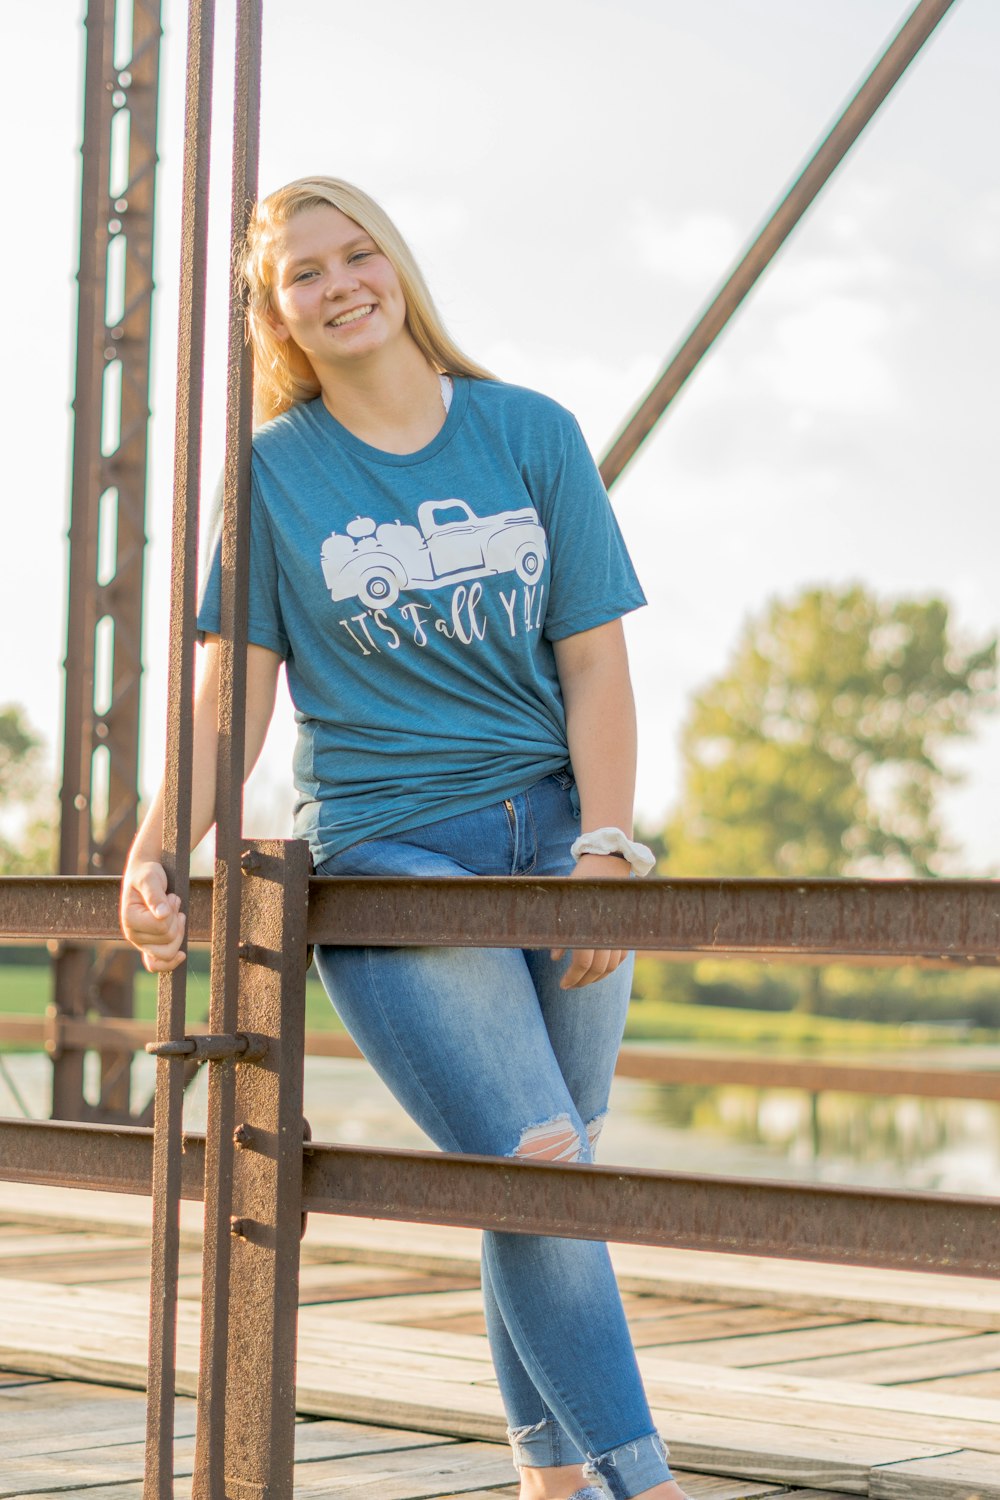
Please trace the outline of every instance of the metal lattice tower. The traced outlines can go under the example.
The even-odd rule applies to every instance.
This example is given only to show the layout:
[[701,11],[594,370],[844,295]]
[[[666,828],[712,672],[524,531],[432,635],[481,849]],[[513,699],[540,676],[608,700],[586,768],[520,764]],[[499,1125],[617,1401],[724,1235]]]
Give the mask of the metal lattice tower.
[[[63,778],[61,793],[60,874],[121,873],[136,830],[151,314],[153,230],[161,0],[90,0],[87,13],[78,325],[72,482]],[[100,1102],[88,1106],[83,1093],[84,1034],[78,1029],[91,1009],[110,1017],[132,1015],[135,955],[107,945],[95,950],[67,943],[55,959],[53,1117],[111,1121],[129,1119],[130,1052],[102,1050]]]

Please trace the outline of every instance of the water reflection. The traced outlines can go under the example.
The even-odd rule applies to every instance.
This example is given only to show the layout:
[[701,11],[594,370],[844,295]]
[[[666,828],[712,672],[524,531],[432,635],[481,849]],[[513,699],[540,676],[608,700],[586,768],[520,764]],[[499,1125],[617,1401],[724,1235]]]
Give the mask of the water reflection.
[[643,1098],[631,1101],[654,1127],[693,1132],[700,1141],[764,1150],[785,1164],[784,1174],[814,1180],[902,1186],[989,1195],[1000,1195],[1000,1106],[987,1102],[856,1095],[828,1092],[816,1096],[802,1091],[729,1087],[645,1085]]

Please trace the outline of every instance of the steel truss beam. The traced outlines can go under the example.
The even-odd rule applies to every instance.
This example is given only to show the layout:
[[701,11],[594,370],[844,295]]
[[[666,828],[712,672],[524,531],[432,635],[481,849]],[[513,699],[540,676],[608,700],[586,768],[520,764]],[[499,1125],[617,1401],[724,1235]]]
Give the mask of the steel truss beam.
[[[122,872],[136,828],[146,492],[156,135],[160,36],[160,0],[91,0],[87,13],[78,327],[72,484],[63,776],[61,793],[60,872],[65,875]],[[119,947],[94,950],[63,943],[54,963],[54,1004],[59,1015],[82,1020],[91,1008],[106,1016],[130,1016],[133,1008],[134,955]],[[102,1050],[99,1103],[88,1106],[83,1094],[83,1052],[69,1046],[53,1053],[53,1116],[105,1120],[129,1119],[130,1057],[126,1051]]]
[[607,488],[612,487],[692,373],[727,326],[755,284],[947,12],[955,0],[920,0],[771,216],[735,265],[709,304],[627,420],[599,466]]

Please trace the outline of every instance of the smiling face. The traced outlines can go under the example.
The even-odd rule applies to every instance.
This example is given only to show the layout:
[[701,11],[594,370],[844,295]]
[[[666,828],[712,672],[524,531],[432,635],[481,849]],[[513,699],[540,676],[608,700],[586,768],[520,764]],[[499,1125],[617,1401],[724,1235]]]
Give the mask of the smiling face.
[[277,338],[294,340],[317,372],[390,351],[401,340],[411,341],[406,324],[406,305],[397,273],[386,256],[359,225],[332,205],[322,204],[303,209],[276,230],[273,245],[274,278],[270,324]]

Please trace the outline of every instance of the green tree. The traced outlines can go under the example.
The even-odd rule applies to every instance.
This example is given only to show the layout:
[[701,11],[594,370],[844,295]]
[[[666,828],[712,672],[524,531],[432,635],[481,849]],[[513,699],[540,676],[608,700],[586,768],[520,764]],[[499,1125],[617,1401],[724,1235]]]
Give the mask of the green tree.
[[873,873],[929,875],[940,872],[952,852],[943,833],[938,804],[942,788],[958,779],[942,760],[948,743],[971,733],[978,717],[996,707],[997,641],[962,641],[953,630],[947,604],[939,599],[881,600],[858,584],[842,591],[811,588],[789,601],[772,601],[760,617],[748,621],[726,671],[695,698],[682,737],[684,776],[681,804],[665,830],[670,874],[799,877]]
[[52,793],[44,773],[41,741],[28,723],[22,709],[13,704],[0,708],[0,875],[47,873],[53,868],[55,845],[56,821]]

